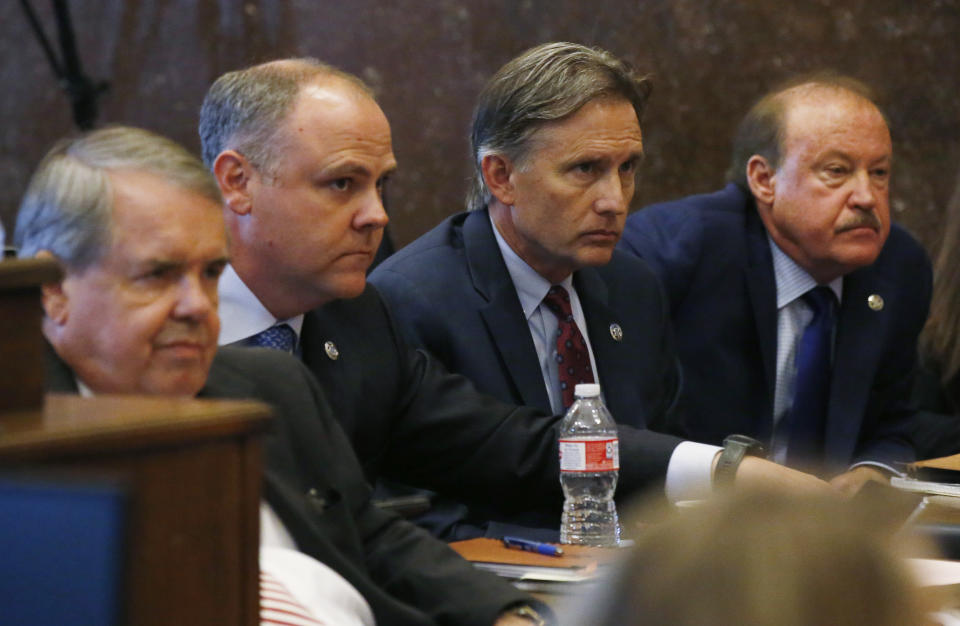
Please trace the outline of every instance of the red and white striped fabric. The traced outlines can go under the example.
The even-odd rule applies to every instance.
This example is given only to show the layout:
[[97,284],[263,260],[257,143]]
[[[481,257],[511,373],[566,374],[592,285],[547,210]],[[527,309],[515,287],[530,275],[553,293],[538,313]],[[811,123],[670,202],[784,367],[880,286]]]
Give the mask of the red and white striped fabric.
[[315,618],[303,604],[294,597],[283,583],[269,573],[261,571],[260,576],[260,622],[262,626],[321,626],[325,623]]

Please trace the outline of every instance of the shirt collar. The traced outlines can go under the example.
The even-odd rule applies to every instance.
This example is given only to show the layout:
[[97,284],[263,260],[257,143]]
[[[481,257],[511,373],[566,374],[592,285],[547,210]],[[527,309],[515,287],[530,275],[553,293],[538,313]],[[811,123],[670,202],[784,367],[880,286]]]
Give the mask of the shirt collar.
[[[491,215],[489,217],[496,241],[518,295],[526,320],[530,318],[537,309],[553,284],[546,280],[523,260],[509,245],[502,237]],[[572,274],[559,284],[569,291],[573,290],[572,283]]]
[[75,375],[74,378],[77,386],[78,392],[81,397],[90,398],[94,397],[94,393],[92,389],[85,384],[80,378]]
[[[777,292],[777,308],[781,309],[818,285],[817,281],[811,276],[783,251],[779,247],[768,234],[767,236],[772,255]],[[828,285],[835,294],[838,303],[842,301],[842,294],[843,276],[832,280]]]
[[299,339],[303,321],[303,314],[284,320],[279,320],[271,314],[238,275],[231,265],[227,265],[219,281],[219,311],[221,326],[218,344],[223,345],[234,343],[252,336],[278,323],[286,323],[293,329]]

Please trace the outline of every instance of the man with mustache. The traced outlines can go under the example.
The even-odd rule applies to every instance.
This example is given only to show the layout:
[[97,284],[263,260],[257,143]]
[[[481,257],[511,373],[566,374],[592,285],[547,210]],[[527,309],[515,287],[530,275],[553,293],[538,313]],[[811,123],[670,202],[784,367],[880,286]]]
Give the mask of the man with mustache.
[[[289,612],[262,610],[263,623],[398,624],[429,626],[435,624],[518,625],[534,623],[536,602],[498,577],[479,571],[425,531],[373,505],[361,467],[315,380],[299,361],[277,351],[218,348],[217,283],[227,261],[227,241],[218,186],[202,163],[174,142],[140,129],[118,127],[99,130],[61,143],[49,152],[33,177],[18,214],[16,236],[21,256],[52,256],[62,263],[66,274],[60,282],[43,286],[43,332],[52,347],[46,376],[49,391],[85,394],[140,394],[216,398],[254,398],[272,405],[276,418],[264,443],[264,477],[261,510],[261,566],[276,590],[277,579],[304,607],[285,605]],[[320,621],[298,617],[293,610],[307,610]]]
[[891,225],[888,195],[893,151],[887,123],[866,86],[847,77],[824,73],[794,80],[760,99],[745,117],[736,136],[727,187],[716,193],[693,196],[644,209],[629,217],[621,247],[644,258],[661,278],[668,294],[684,375],[685,424],[678,427],[698,441],[717,442],[730,430],[747,433],[771,443],[775,459],[814,469],[845,491],[855,491],[869,478],[884,480],[883,465],[913,459],[913,450],[905,435],[913,414],[907,404],[915,362],[916,339],[928,312],[932,270],[923,249],[902,229]]
[[[513,522],[533,513],[536,526],[558,528],[561,502],[556,415],[481,395],[463,376],[450,374],[431,354],[408,346],[376,288],[366,284],[366,272],[388,220],[382,201],[383,187],[396,166],[388,120],[360,79],[312,59],[284,59],[228,73],[216,80],[205,97],[199,125],[205,161],[219,181],[231,243],[231,260],[220,286],[223,344],[272,346],[297,354],[319,379],[371,482],[384,479],[430,489],[487,507],[490,518]],[[620,494],[632,494],[649,487],[663,491],[665,471],[680,438],[626,426],[620,431]],[[769,480],[790,486],[821,487],[813,478],[751,457],[740,468],[737,481]],[[639,148],[630,136],[615,139],[631,143],[623,165],[632,164]],[[701,471],[709,490],[712,451]],[[664,409],[675,384],[667,371]]]

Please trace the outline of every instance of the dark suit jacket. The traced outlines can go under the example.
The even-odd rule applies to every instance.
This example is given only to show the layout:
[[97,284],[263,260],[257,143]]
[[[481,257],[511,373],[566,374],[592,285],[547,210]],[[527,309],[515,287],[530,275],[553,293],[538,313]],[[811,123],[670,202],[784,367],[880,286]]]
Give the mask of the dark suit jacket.
[[[220,348],[200,398],[255,398],[273,406],[276,417],[265,443],[265,469],[264,496],[294,538],[299,549],[334,569],[354,586],[370,604],[379,625],[473,624],[487,626],[510,604],[533,602],[530,598],[497,577],[478,570],[439,541],[413,525],[372,505],[368,486],[345,435],[331,415],[323,394],[309,372],[295,359],[278,352],[258,349]],[[51,351],[47,379],[49,391],[77,392],[72,372]]]
[[[385,261],[369,279],[380,291],[409,341],[428,350],[451,370],[469,377],[479,389],[504,401],[551,410],[536,352],[515,288],[496,242],[487,210],[454,215]],[[661,426],[672,409],[679,392],[679,378],[665,297],[656,278],[643,262],[618,251],[605,267],[581,269],[574,274],[574,285],[581,301],[599,378],[608,408],[618,422],[640,428]],[[668,457],[676,442],[665,438],[656,440],[665,447],[659,454]],[[622,340],[614,340],[610,328],[615,323],[622,328]]]
[[[662,280],[668,295],[684,375],[683,404],[686,414],[686,431],[695,439],[717,443],[730,431],[767,439],[771,436],[777,333],[776,287],[769,243],[751,195],[732,183],[721,191],[648,207],[630,216],[621,247],[645,259]],[[839,466],[862,460],[909,460],[915,455],[906,437],[913,414],[908,403],[915,368],[916,338],[927,316],[932,279],[929,260],[920,246],[902,229],[895,225],[875,264],[855,271],[844,277],[842,305],[839,311],[825,442],[826,463]],[[870,294],[882,295],[885,305],[881,311],[870,310],[866,301]]]
[[[449,373],[436,359],[424,351],[411,349],[402,337],[376,289],[369,285],[359,298],[335,301],[306,314],[301,334],[302,359],[316,376],[356,451],[370,482],[382,478],[439,492],[463,502],[494,508],[505,520],[526,511],[542,511],[558,524],[562,499],[559,481],[557,429],[560,418],[537,410],[504,403],[481,393],[463,376]],[[662,487],[662,481],[675,438],[623,427],[620,433],[621,466],[618,494],[627,495],[651,486]],[[336,360],[329,357],[324,345],[331,340],[340,352]]]

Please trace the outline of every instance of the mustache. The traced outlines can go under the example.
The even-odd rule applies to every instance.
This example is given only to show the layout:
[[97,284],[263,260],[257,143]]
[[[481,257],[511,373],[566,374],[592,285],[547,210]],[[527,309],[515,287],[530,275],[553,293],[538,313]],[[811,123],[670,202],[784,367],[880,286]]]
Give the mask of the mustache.
[[183,320],[172,320],[164,326],[154,340],[154,345],[165,345],[182,342],[195,343],[207,346],[211,345],[215,338],[211,338],[207,328],[204,324]]
[[869,227],[879,231],[882,227],[882,223],[875,213],[871,212],[861,212],[856,215],[839,226],[836,230],[837,233],[840,233],[858,228]]

